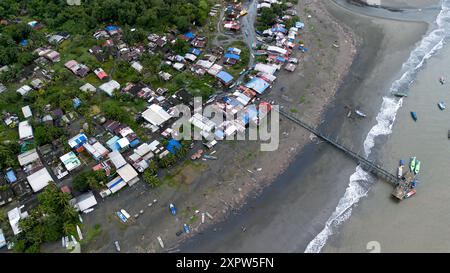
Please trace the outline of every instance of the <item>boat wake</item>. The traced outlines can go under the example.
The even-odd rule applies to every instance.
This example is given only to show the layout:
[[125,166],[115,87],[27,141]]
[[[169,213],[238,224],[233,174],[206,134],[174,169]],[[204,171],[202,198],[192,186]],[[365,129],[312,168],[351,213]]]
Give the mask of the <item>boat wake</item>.
[[[383,97],[383,101],[379,112],[376,118],[377,124],[371,128],[364,142],[364,151],[368,157],[371,153],[372,149],[375,145],[375,139],[380,136],[385,136],[391,134],[393,125],[398,111],[402,105],[403,98],[397,99],[392,95],[397,92],[407,92],[414,81],[418,72],[429,58],[436,54],[444,45],[450,37],[450,0],[443,0],[441,11],[437,17],[434,29],[421,40],[416,48],[411,53],[408,59],[402,66],[402,76],[393,83],[390,88],[389,95]],[[305,250],[306,253],[316,253],[320,252],[330,236],[334,233],[339,226],[351,216],[352,208],[358,203],[361,198],[365,197],[375,180],[374,178],[358,166],[355,172],[350,177],[348,186],[343,196],[340,200],[335,210],[326,223],[324,228],[308,245]]]

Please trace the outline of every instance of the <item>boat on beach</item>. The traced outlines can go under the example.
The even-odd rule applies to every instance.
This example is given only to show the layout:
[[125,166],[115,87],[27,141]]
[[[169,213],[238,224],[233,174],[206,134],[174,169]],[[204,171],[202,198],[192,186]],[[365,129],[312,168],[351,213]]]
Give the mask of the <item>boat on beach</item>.
[[438,103],[438,106],[440,110],[442,110],[446,109],[446,103],[442,101]]
[[414,121],[417,121],[417,113],[415,112],[411,112],[411,116]]
[[361,111],[359,110],[355,110],[355,112],[359,117],[363,117],[363,118],[367,117],[367,115]]
[[409,95],[407,93],[403,92],[398,92],[394,93],[394,96],[399,97],[406,97]]

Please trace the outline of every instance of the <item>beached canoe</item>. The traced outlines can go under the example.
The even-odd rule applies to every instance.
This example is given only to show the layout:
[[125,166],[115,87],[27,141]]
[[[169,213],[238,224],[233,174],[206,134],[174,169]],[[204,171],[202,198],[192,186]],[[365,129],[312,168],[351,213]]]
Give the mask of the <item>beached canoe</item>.
[[416,175],[417,174],[420,172],[420,168],[421,162],[418,160],[416,160],[414,171]]
[[411,112],[411,116],[414,121],[417,121],[417,113],[415,112]]
[[407,93],[401,92],[398,92],[394,93],[394,96],[399,97],[406,97],[409,95]]
[[176,214],[176,207],[171,203],[169,206],[170,212],[171,214],[175,216]]
[[359,110],[355,110],[355,113],[359,116],[365,118],[363,117],[367,117],[367,115]]
[[412,173],[415,169],[416,161],[416,157],[412,157],[410,160],[410,170]]
[[438,106],[440,110],[442,110],[446,109],[446,103],[442,101],[438,103]]

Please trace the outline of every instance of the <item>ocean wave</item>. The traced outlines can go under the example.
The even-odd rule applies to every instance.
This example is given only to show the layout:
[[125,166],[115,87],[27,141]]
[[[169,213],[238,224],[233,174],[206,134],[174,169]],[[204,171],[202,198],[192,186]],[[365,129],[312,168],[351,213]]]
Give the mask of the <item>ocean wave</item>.
[[[435,28],[419,42],[418,46],[412,51],[407,61],[403,64],[402,69],[403,74],[400,78],[393,82],[389,91],[390,95],[383,97],[383,101],[379,112],[376,118],[377,124],[371,128],[364,142],[364,151],[368,157],[371,153],[372,149],[375,145],[375,139],[380,136],[391,134],[393,125],[398,111],[402,105],[403,99],[399,99],[392,96],[393,93],[400,91],[407,92],[414,81],[417,73],[423,66],[429,58],[436,54],[444,45],[450,36],[450,0],[442,0],[442,8],[436,20]],[[370,175],[358,166],[355,171],[350,177],[348,186],[343,196],[340,200],[335,210],[326,223],[324,228],[308,245],[304,251],[308,253],[319,253],[326,243],[328,239],[341,224],[348,219],[351,215],[352,208],[358,203],[360,199],[366,196],[374,180]]]

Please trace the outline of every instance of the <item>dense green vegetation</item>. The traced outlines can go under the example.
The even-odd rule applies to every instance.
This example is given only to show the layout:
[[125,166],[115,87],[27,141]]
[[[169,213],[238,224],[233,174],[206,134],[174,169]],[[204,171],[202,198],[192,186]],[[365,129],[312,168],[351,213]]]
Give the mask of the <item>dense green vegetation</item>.
[[209,5],[207,0],[149,0],[151,1],[137,0],[133,1],[127,0],[82,0],[80,6],[71,6],[67,4],[66,0],[31,0],[27,1],[5,0],[0,2],[0,18],[12,18],[18,15],[21,9],[26,11],[28,16],[41,20],[47,26],[51,29],[68,31],[73,34],[78,33],[84,33],[91,30],[104,22],[114,22],[122,25],[126,25],[142,27],[155,31],[165,31],[174,27],[181,31],[187,31],[191,26],[191,24],[202,25],[206,22],[209,10]]
[[104,172],[99,170],[100,171],[86,171],[79,174],[74,177],[73,182],[73,188],[76,190],[84,192],[90,189],[93,190],[98,190],[102,188],[107,182],[107,178]]
[[250,58],[250,52],[248,47],[246,43],[242,41],[235,41],[230,44],[224,48],[233,47],[241,49],[240,60],[234,65],[230,67],[228,71],[235,79],[239,77],[239,73],[242,72],[243,69],[247,68]]
[[40,252],[40,244],[47,242],[53,242],[61,239],[61,237],[69,235],[77,236],[76,227],[79,222],[78,214],[72,205],[69,205],[70,195],[62,192],[57,188],[55,184],[49,184],[38,197],[39,205],[35,208],[29,211],[29,216],[19,221],[19,227],[23,230],[16,238],[14,249],[19,252]]

